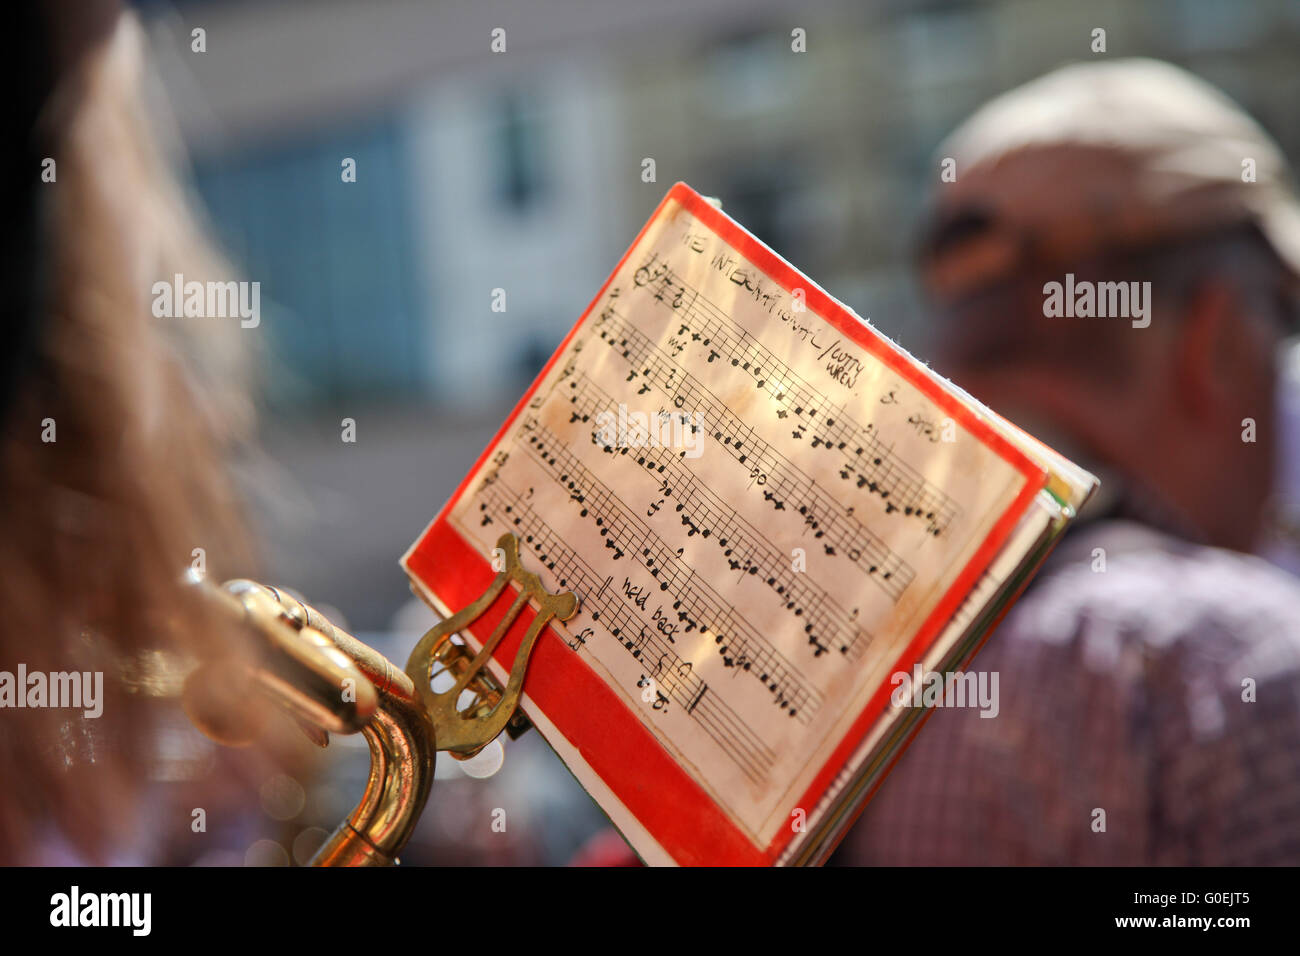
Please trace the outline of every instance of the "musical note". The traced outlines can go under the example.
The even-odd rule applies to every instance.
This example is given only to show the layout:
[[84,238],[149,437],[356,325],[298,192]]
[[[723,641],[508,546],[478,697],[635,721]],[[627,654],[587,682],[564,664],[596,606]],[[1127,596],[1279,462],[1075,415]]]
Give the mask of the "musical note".
[[[851,622],[846,611],[816,585],[796,573],[764,535],[737,515],[670,455],[655,470],[671,470],[676,491],[674,509],[688,538],[698,535],[717,544],[732,570],[765,582],[780,599],[782,608],[802,621],[802,629],[815,657],[834,647],[847,654],[870,643],[870,634]],[[565,486],[578,486],[599,514],[600,533],[607,548],[636,554],[663,591],[671,589],[691,607],[723,608],[722,601],[702,595],[708,588],[686,569],[679,555],[662,546],[661,539],[643,523],[567,449],[547,454],[543,449],[563,444],[543,425],[529,430],[527,450]],[[699,626],[700,618],[683,611],[681,617],[688,632]],[[789,663],[773,661],[772,672],[794,673]],[[751,657],[767,658],[754,648]]]
[[[623,601],[611,587],[612,575],[601,580],[588,563],[561,540],[553,529],[504,482],[479,492],[478,510],[511,525],[519,535],[525,549],[545,558],[547,570],[582,596],[582,613],[609,633],[622,651],[630,655],[629,643],[639,652],[636,661],[651,656],[662,663],[660,685],[668,698],[678,703],[686,715],[699,724],[706,734],[752,781],[760,784],[771,770],[776,755],[721,697],[708,693],[708,684],[694,673],[693,667],[646,627],[634,600]],[[581,644],[586,650],[592,639],[589,634]],[[636,634],[638,639],[628,640],[627,634]]]
[[[831,544],[865,572],[896,602],[914,577],[914,571],[856,517],[852,508],[843,506],[766,442],[754,436],[753,429],[743,425],[731,410],[692,378],[681,386],[690,391],[693,407],[698,410],[704,430],[744,467],[751,486],[762,492],[764,500],[776,511],[787,510],[788,502],[817,541],[828,536]],[[612,398],[581,372],[567,385],[562,396],[571,408],[589,416],[612,403]],[[686,487],[692,479],[686,466],[664,457],[654,459],[656,474],[672,476],[663,480],[670,486]],[[638,455],[638,463],[644,465],[652,459],[644,452]],[[841,642],[852,647],[855,641]]]
[[[780,411],[792,412],[812,425],[820,413],[823,419],[814,432],[813,444],[829,451],[845,453],[844,480],[872,493],[895,496],[890,512],[923,518],[927,532],[938,537],[960,513],[952,499],[924,480],[875,437],[870,426],[862,426],[845,414],[825,414],[834,403],[729,319],[724,311],[676,277],[666,263],[655,260],[652,264],[656,280],[674,282],[695,293],[680,310],[674,310],[680,329],[692,330],[714,344],[709,351],[729,360],[728,365],[749,375],[760,389],[768,391]],[[636,365],[645,364],[649,342],[628,342],[642,336],[623,322],[618,311],[613,311],[609,319],[624,332],[619,340],[627,350],[625,357],[637,356]],[[797,428],[795,437],[802,437],[804,430]],[[824,350],[828,354],[840,344]]]

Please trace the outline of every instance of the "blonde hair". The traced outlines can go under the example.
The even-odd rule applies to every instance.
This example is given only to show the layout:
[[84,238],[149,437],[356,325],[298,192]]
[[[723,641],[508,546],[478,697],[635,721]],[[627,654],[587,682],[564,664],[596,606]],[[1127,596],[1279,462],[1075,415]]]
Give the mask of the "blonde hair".
[[[229,649],[206,629],[178,579],[200,547],[213,574],[248,573],[252,557],[224,459],[252,430],[242,337],[238,321],[157,319],[150,309],[150,286],[179,272],[199,280],[232,274],[200,231],[145,119],[141,90],[145,58],[143,33],[134,17],[124,14],[107,37],[62,78],[41,121],[55,147],[56,181],[42,186],[46,274],[38,353],[20,381],[0,438],[0,671],[104,671],[104,717],[88,721],[78,710],[6,709],[0,713],[0,863],[37,862],[45,826],[89,861],[103,860],[130,840],[150,759],[150,710],[122,679],[133,655],[158,646],[201,657]],[[53,421],[53,442],[42,439]]]

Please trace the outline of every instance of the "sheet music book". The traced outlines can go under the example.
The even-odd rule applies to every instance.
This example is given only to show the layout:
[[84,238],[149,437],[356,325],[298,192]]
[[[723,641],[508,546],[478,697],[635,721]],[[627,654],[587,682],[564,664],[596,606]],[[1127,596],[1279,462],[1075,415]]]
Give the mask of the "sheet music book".
[[[522,709],[644,861],[655,864],[805,865],[825,861],[929,710],[894,698],[899,674],[959,672],[1031,576],[1097,480],[933,373],[835,300],[690,187],[678,182],[671,190],[460,487],[402,560],[416,590],[444,616],[473,601],[493,579],[493,550],[504,531],[517,535],[523,560],[553,590],[572,589],[581,601],[578,614],[539,639],[529,666]],[[462,638],[477,651],[510,602],[508,594]],[[493,673],[505,682],[522,623],[494,654]]]

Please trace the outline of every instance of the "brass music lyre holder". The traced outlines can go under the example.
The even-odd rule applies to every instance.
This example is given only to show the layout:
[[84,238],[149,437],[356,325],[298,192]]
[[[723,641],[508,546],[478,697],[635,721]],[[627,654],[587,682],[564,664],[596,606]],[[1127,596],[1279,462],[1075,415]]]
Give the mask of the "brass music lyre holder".
[[[496,553],[504,556],[504,565],[486,591],[473,603],[431,628],[415,646],[405,669],[433,723],[438,750],[448,751],[455,758],[466,759],[475,755],[507,728],[516,713],[531,652],[538,637],[553,618],[564,623],[577,613],[578,599],[572,591],[549,593],[538,575],[524,569],[520,561],[516,536],[507,532],[498,539]],[[508,611],[471,661],[465,646],[453,643],[450,638],[476,620],[492,606],[511,580],[521,587]],[[487,670],[488,660],[529,601],[537,601],[538,613],[523,637],[504,690]],[[439,692],[432,691],[433,667],[440,665],[455,678],[452,688]],[[467,689],[475,696],[468,708],[460,709],[460,698]]]
[[[441,750],[462,761],[478,753],[505,729],[513,738],[529,726],[518,706],[533,645],[551,620],[568,621],[578,611],[574,592],[549,593],[536,574],[523,569],[513,533],[500,536],[495,554],[504,555],[504,566],[478,600],[431,628],[415,646],[404,673],[380,653],[334,625],[323,614],[284,591],[242,579],[217,587],[194,575],[187,581],[264,638],[266,659],[250,668],[252,684],[292,714],[314,742],[324,747],[330,733],[363,733],[370,747],[371,767],[362,800],[311,859],[311,866],[379,866],[395,864],[425,807],[433,777],[435,752]],[[520,642],[504,689],[487,669],[488,660],[528,602],[536,601],[539,611]],[[513,603],[477,654],[450,639],[487,612],[512,580],[521,587]],[[455,678],[451,689],[434,693],[431,682],[436,665]],[[200,715],[186,710],[198,728],[218,740],[222,738]],[[473,696],[467,707],[458,706],[466,690]],[[340,696],[340,685],[350,685],[352,693]]]

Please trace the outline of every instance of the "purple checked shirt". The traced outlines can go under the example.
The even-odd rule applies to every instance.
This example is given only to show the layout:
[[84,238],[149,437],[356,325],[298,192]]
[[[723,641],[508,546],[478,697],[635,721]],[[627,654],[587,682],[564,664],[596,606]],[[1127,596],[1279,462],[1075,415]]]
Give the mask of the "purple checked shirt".
[[1201,865],[1300,864],[1300,582],[1257,558],[1194,544],[1129,520],[1093,520],[1066,537],[1032,585],[969,667],[1000,672],[998,716],[982,718],[978,708],[940,710],[931,716],[842,845],[834,861],[841,864],[926,865]]

